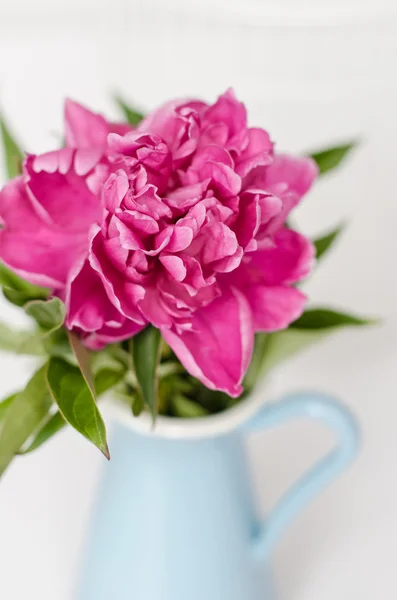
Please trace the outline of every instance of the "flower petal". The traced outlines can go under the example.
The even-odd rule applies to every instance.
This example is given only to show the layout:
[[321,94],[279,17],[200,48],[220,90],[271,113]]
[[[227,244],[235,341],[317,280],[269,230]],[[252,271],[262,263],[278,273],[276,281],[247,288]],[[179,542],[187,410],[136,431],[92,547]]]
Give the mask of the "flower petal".
[[246,128],[247,122],[247,112],[244,104],[238,101],[232,89],[228,89],[225,93],[221,95],[213,105],[209,107],[205,112],[203,121],[204,125],[223,123],[228,126],[229,140]]
[[272,191],[273,187],[282,183],[288,185],[288,189],[294,191],[300,198],[308,192],[318,174],[318,168],[315,162],[310,158],[295,157],[287,155],[277,155],[272,163],[268,168],[266,172],[266,182],[268,190]]
[[164,255],[164,254],[159,257],[160,261],[175,280],[179,282],[183,281],[186,277],[187,271],[182,259],[178,256],[174,255]]
[[204,103],[195,100],[191,101],[187,100],[174,100],[165,104],[153,112],[139,124],[137,131],[155,133],[162,137],[167,144],[172,153],[174,164],[176,168],[186,161],[196,149],[199,135],[198,119],[199,115],[206,107]]
[[105,149],[107,144],[107,137],[110,131],[110,126],[102,116],[91,111],[85,107],[67,98],[65,105],[65,134],[67,146],[77,148],[93,148],[97,147]]
[[100,330],[106,323],[119,321],[125,318],[110,301],[106,293],[98,272],[94,271],[86,259],[81,268],[77,267],[70,277],[66,288],[65,301],[67,309],[67,317],[66,324],[69,329],[78,328],[86,332],[92,332]]
[[0,193],[0,219],[4,224],[4,228],[0,230],[0,257],[8,266],[22,277],[34,284],[55,288],[62,288],[67,280],[68,274],[73,264],[84,256],[88,250],[88,236],[86,232],[76,233],[71,233],[64,229],[52,226],[44,221],[37,213],[36,209],[27,193],[22,177],[18,177],[7,184]]
[[302,314],[306,301],[306,296],[301,292],[295,288],[282,286],[269,287],[262,285],[245,288],[244,292],[249,302],[253,315],[255,331],[275,331],[286,328]]
[[82,334],[84,344],[92,350],[99,350],[108,344],[122,341],[129,338],[139,332],[146,324],[137,323],[121,314],[108,298],[102,282],[97,272],[92,269],[88,261],[85,261],[81,269],[76,269],[75,273],[71,275],[66,292],[65,299],[68,314],[66,324],[69,329],[75,329]]
[[174,330],[162,328],[162,335],[178,357],[187,370],[209,388],[223,391],[234,397],[240,396],[242,389],[241,382],[248,367],[251,356],[253,344],[253,327],[251,310],[243,294],[236,290],[224,291],[223,295],[195,313],[192,320],[192,330],[178,333]]
[[309,274],[313,266],[315,258],[315,250],[313,244],[304,236],[292,230],[285,228],[278,231],[274,238],[274,246],[266,248],[250,254],[250,262],[246,264],[246,275],[248,279],[257,281],[268,285],[291,284],[301,280]]
[[202,262],[205,264],[209,264],[227,257],[233,256],[236,252],[238,248],[238,242],[235,234],[226,224],[215,221],[206,227],[203,235],[205,235],[205,242],[202,253]]
[[[102,212],[101,200],[89,188],[85,178],[76,173],[74,162],[79,153],[68,148],[38,156],[31,155],[25,160],[24,169],[26,186],[36,210],[42,219],[55,226],[71,232],[88,231],[91,225],[100,219]],[[96,155],[96,159],[100,158]]]
[[250,171],[259,166],[266,166],[272,163],[273,157],[273,145],[269,135],[265,130],[257,128],[251,128],[247,130],[248,141],[248,145],[240,155],[236,161],[236,171],[241,177],[245,177]]
[[105,326],[99,331],[87,335],[84,339],[84,344],[89,348],[93,350],[99,350],[109,344],[127,340],[141,331],[146,325],[139,324],[127,318],[125,318],[122,324],[116,327]]
[[102,281],[103,285],[110,300],[123,315],[141,324],[145,323],[144,317],[138,307],[138,302],[145,296],[145,290],[141,285],[128,281],[125,276],[115,265],[118,260],[118,256],[114,257],[114,263],[112,254],[114,250],[110,245],[106,245],[99,228],[95,228],[93,232],[91,247],[89,254],[89,259],[91,267],[98,273]]

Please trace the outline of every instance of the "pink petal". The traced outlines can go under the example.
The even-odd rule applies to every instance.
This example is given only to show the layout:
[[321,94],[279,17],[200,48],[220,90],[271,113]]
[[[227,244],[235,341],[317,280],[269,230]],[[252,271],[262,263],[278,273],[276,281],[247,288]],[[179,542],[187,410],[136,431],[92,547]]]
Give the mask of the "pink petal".
[[196,150],[199,136],[198,117],[201,112],[205,109],[206,105],[200,101],[178,100],[174,100],[167,103],[151,113],[150,115],[139,124],[137,130],[144,133],[147,132],[158,134],[167,144],[173,156],[174,166],[178,167]]
[[105,149],[107,145],[107,137],[110,131],[110,127],[106,120],[100,115],[92,112],[88,109],[81,105],[68,99],[65,103],[65,133],[67,146],[77,148],[93,148],[97,147]]
[[249,255],[251,260],[247,267],[247,272],[251,273],[250,277],[269,285],[276,285],[290,283],[294,283],[301,280],[309,274],[313,266],[315,258],[315,250],[312,243],[304,236],[294,231],[285,228],[278,231],[274,238],[275,246],[271,247],[255,252]]
[[112,173],[107,180],[103,188],[104,204],[107,210],[114,213],[121,203],[128,191],[129,187],[129,183],[127,175],[123,171],[119,171],[116,173]]
[[175,280],[180,282],[184,280],[187,274],[187,270],[181,258],[177,256],[173,255],[160,255],[160,261]]
[[[117,269],[112,261],[111,248],[106,245],[101,232],[99,229],[94,233],[91,245],[89,256],[90,265],[99,275],[109,298],[112,303],[123,315],[141,324],[145,322],[141,312],[138,306],[138,302],[145,296],[145,290],[141,285],[128,281],[125,275],[127,268],[125,265],[123,270],[121,265]],[[117,263],[117,256],[115,261]]]
[[214,188],[223,196],[228,197],[237,195],[241,188],[241,177],[235,172],[233,160],[229,152],[224,148],[213,145],[211,146],[206,146],[197,151],[194,157],[191,167],[184,178],[184,183],[188,185],[209,180]]
[[54,227],[43,220],[36,210],[29,196],[26,192],[22,177],[18,177],[7,184],[0,193],[0,219],[4,224],[4,228],[0,232],[0,257],[8,266],[22,277],[35,284],[55,288],[62,288],[66,281],[70,270],[75,263],[85,256],[88,251],[88,232],[84,232],[71,234],[63,228]]
[[222,95],[218,99],[216,103],[208,108],[205,112],[204,120],[204,125],[208,123],[225,123],[228,127],[230,139],[235,133],[246,128],[247,120],[247,113],[244,104],[237,100],[232,89],[229,89]]
[[167,226],[158,233],[155,237],[154,242],[154,249],[150,251],[144,251],[149,256],[154,256],[160,253],[163,249],[167,247],[171,239],[172,234],[173,230],[172,231],[172,226]]
[[170,120],[174,118],[176,114],[176,109],[180,106],[184,104],[187,100],[179,99],[175,99],[164,104],[152,112],[139,123],[137,130],[141,132],[151,132],[156,133],[165,139],[164,133]]
[[233,256],[236,252],[238,248],[238,244],[235,233],[226,225],[220,222],[214,222],[206,227],[205,232],[206,237],[202,255],[202,261],[207,264],[228,257]]
[[258,200],[260,209],[260,222],[261,226],[266,224],[272,219],[281,213],[283,209],[283,203],[280,198],[271,195],[265,194],[262,192],[259,196]]
[[271,287],[260,285],[246,288],[244,292],[249,302],[253,315],[255,331],[275,331],[286,328],[302,314],[306,301],[306,296],[301,292],[295,288],[279,286]]
[[297,193],[300,198],[308,192],[318,174],[318,168],[315,162],[310,158],[302,158],[285,155],[276,155],[273,163],[268,168],[266,172],[267,190],[272,191],[273,187],[282,183],[288,185],[288,189]]
[[102,213],[102,205],[97,195],[93,194],[88,187],[85,178],[76,173],[72,160],[76,152],[69,149],[63,149],[38,156],[30,155],[25,162],[24,167],[27,189],[31,196],[32,203],[42,219],[55,226],[61,227],[64,231],[77,232],[88,231],[89,227],[100,220]]
[[119,219],[124,222],[127,226],[132,228],[136,231],[139,232],[145,236],[155,234],[159,232],[159,226],[157,221],[150,216],[139,212],[135,210],[124,210],[118,214]]
[[241,382],[248,367],[251,356],[253,344],[253,334],[252,315],[248,303],[242,294],[236,290],[232,289],[195,313],[192,320],[192,330],[178,334],[173,330],[162,327],[162,335],[178,357],[187,370],[209,388],[223,391],[234,397],[240,396],[242,389]]
[[110,131],[111,133],[115,133],[120,135],[124,135],[128,133],[133,130],[133,127],[127,123],[111,122],[109,125]]
[[103,238],[102,240],[103,248],[114,269],[120,270],[122,272],[126,270],[127,263],[129,256],[129,251],[121,245],[118,237],[113,237],[109,239]]
[[185,249],[189,246],[193,239],[193,232],[191,227],[180,225],[177,224],[173,229],[172,235],[167,247],[167,251],[172,252],[179,252]]
[[248,140],[248,145],[240,155],[236,161],[236,172],[243,178],[253,169],[259,166],[266,166],[272,163],[273,159],[273,144],[268,133],[264,130],[259,128],[251,128],[247,130]]
[[228,273],[233,271],[238,268],[241,263],[244,253],[243,247],[239,246],[236,251],[232,256],[227,256],[215,262],[211,263],[211,267],[218,273]]
[[68,314],[67,321],[67,327],[84,333],[83,339],[86,346],[94,350],[98,350],[110,343],[118,342],[129,338],[141,330],[146,324],[140,315],[139,323],[126,317],[111,301],[100,276],[90,265],[86,260],[81,268],[77,267],[71,275],[66,289],[65,300]]
[[204,196],[208,186],[208,180],[203,182],[195,183],[191,185],[186,185],[168,193],[167,196],[166,201],[169,206],[183,212],[196,205]]
[[215,122],[210,124],[205,127],[204,131],[201,132],[200,141],[200,146],[211,145],[215,145],[223,147],[227,145],[229,134],[229,129],[227,124],[223,122]]
[[260,166],[254,169],[244,180],[244,188],[247,189],[255,188],[264,190],[282,200],[282,211],[270,221],[267,226],[267,234],[271,235],[283,226],[290,212],[300,201],[310,188],[317,175],[318,171],[317,167],[313,160],[309,158],[301,158],[282,155],[276,155],[272,164],[267,167]]
[[200,170],[200,174],[201,180],[211,180],[212,186],[221,196],[227,198],[235,196],[241,191],[241,177],[235,172],[233,168],[221,163],[207,162]]
[[84,338],[84,344],[89,348],[93,350],[99,350],[109,344],[123,341],[129,339],[141,331],[147,324],[139,324],[129,319],[125,318],[122,324],[118,327],[105,326],[99,331],[90,334]]
[[177,223],[178,227],[184,226],[188,226],[192,231],[195,238],[199,230],[204,223],[206,217],[207,209],[204,201],[200,201],[188,211],[186,217],[179,219]]
[[75,154],[74,161],[74,167],[75,173],[79,176],[85,176],[92,170],[93,170],[100,161],[102,156],[102,152],[96,148],[92,149],[82,149],[78,150]]
[[121,247],[128,250],[137,250],[145,248],[142,241],[138,235],[131,229],[124,224],[121,220],[114,216],[114,223],[119,233],[119,239]]
[[207,163],[218,163],[223,164],[231,168],[234,166],[233,161],[229,152],[224,148],[217,145],[210,145],[199,149],[196,153],[192,162],[192,166],[196,171],[200,171]]
[[145,291],[145,295],[143,299],[139,301],[139,307],[145,318],[155,326],[159,328],[164,327],[172,327],[173,321],[168,306],[165,305],[158,288],[148,287]]
[[172,217],[172,211],[165,203],[162,198],[158,195],[155,187],[151,185],[148,185],[137,195],[134,198],[129,207],[127,202],[125,208],[139,210],[137,211],[148,215],[157,220],[163,217]]
[[239,244],[245,249],[257,233],[259,227],[261,215],[258,196],[254,194],[248,194],[246,193],[241,195],[239,210],[236,221],[234,222],[233,227]]
[[117,322],[124,318],[123,316],[110,301],[106,293],[101,280],[97,272],[92,269],[88,261],[85,261],[82,267],[74,273],[72,273],[66,289],[66,296],[65,303],[67,307],[67,319],[66,324],[69,329],[76,327],[87,332],[91,332],[99,330],[108,322]]

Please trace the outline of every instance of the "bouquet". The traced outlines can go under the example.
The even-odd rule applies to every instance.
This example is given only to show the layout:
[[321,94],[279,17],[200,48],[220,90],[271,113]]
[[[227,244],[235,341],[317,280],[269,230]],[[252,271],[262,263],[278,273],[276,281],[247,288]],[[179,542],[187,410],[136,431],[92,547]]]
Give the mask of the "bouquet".
[[336,167],[355,145],[350,143],[302,157],[278,153],[267,130],[248,126],[246,108],[229,89],[213,105],[197,100],[172,100],[145,117],[118,100],[126,121],[116,124],[70,100],[65,103],[65,141],[63,147],[41,155],[23,154],[2,118],[1,122],[7,171],[10,180],[0,192],[0,281],[5,299],[24,310],[32,320],[32,329],[22,331],[0,324],[0,349],[37,356],[37,370],[26,387],[0,402],[0,474],[16,455],[33,451],[68,424],[93,443],[109,458],[106,430],[97,402],[108,390],[131,407],[131,419],[143,410],[178,418],[197,418],[228,409],[250,392],[265,373],[283,359],[341,326],[368,324],[367,320],[325,308],[306,308],[307,298],[298,287],[341,232],[339,227],[313,242],[293,227],[289,216],[312,186],[316,177]]

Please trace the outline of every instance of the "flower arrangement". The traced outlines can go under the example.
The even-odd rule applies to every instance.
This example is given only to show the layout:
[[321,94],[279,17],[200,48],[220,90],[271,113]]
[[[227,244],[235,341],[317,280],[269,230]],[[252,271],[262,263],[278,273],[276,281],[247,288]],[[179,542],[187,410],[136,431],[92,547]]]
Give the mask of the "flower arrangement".
[[17,332],[5,324],[0,325],[0,343],[2,350],[36,355],[40,366],[25,388],[0,403],[0,474],[16,455],[34,450],[68,423],[109,456],[105,425],[96,402],[110,388],[132,407],[132,417],[144,410],[176,417],[201,417],[227,409],[250,392],[263,374],[283,358],[341,326],[366,324],[364,319],[322,308],[305,309],[306,297],[298,287],[339,234],[340,228],[313,242],[290,226],[289,215],[311,187],[317,176],[336,167],[355,145],[351,143],[303,157],[279,154],[265,129],[248,127],[246,109],[229,90],[212,105],[198,100],[171,101],[144,118],[119,100],[127,122],[116,124],[70,100],[65,105],[65,147],[44,154],[24,156],[5,123],[1,122],[9,181],[0,192],[0,281],[6,300],[22,308],[33,321],[34,329]]

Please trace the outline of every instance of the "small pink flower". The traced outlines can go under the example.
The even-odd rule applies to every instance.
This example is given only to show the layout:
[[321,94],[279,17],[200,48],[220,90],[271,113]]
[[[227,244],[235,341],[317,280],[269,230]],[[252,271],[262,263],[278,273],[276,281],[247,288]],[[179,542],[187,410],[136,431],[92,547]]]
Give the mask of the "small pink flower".
[[312,184],[317,172],[314,161],[274,154],[273,144],[265,130],[248,127],[245,108],[229,90],[212,105],[197,101],[173,101],[148,116],[134,132],[127,126],[114,126],[81,106],[68,102],[66,108],[66,137],[69,148],[24,161],[24,175],[9,183],[0,194],[0,215],[5,228],[0,232],[0,258],[29,281],[49,286],[66,301],[67,327],[80,332],[88,346],[96,350],[113,341],[128,339],[149,323],[157,327],[188,371],[209,387],[237,396],[242,392],[241,382],[249,363],[255,331],[272,331],[286,327],[301,314],[306,298],[294,285],[308,274],[314,261],[314,247],[305,237],[285,227],[286,218]]

